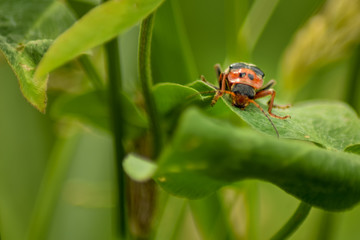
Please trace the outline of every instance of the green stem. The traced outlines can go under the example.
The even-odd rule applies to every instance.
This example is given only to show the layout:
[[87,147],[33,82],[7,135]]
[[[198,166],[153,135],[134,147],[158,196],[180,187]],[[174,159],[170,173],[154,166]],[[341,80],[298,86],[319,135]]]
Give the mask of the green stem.
[[280,240],[285,239],[295,232],[297,229],[302,223],[308,215],[311,209],[311,205],[308,204],[302,201],[293,215],[288,221],[271,239],[272,240]]
[[159,119],[153,95],[151,90],[152,86],[151,63],[150,55],[151,53],[151,44],[152,32],[154,20],[154,12],[142,21],[140,28],[139,47],[138,58],[139,76],[142,87],[143,94],[145,101],[146,109],[149,116],[150,128],[152,133],[154,148],[153,156],[157,157],[161,150],[163,143],[162,139],[162,135],[160,125],[160,119]]
[[318,227],[318,231],[316,239],[329,240],[334,239],[335,234],[338,225],[336,220],[337,215],[334,214],[336,213],[328,212],[323,212],[320,221],[320,226]]
[[359,105],[357,103],[358,97],[358,92],[360,89],[359,79],[360,75],[360,67],[359,69],[360,63],[360,46],[359,46],[355,49],[354,53],[350,67],[350,70],[348,76],[349,80],[348,81],[348,86],[347,93],[346,97],[347,97],[346,101],[354,108],[358,110]]
[[125,150],[122,141],[124,134],[122,112],[122,108],[119,95],[121,88],[121,80],[120,63],[118,39],[114,38],[105,44],[106,53],[107,57],[108,85],[108,89],[110,113],[113,129],[114,138],[115,156],[115,161],[116,171],[118,190],[117,204],[118,210],[119,232],[121,239],[126,239],[128,236],[127,220],[126,197],[126,191],[125,174],[123,168],[122,162],[125,156]]
[[193,52],[192,52],[190,44],[184,23],[180,5],[179,1],[181,2],[181,0],[175,0],[173,1],[169,1],[171,7],[174,20],[176,29],[178,33],[180,44],[181,50],[185,60],[185,64],[186,69],[184,69],[188,74],[188,79],[194,79],[198,77],[200,77],[199,76]]
[[85,72],[89,78],[89,79],[94,87],[95,88],[98,90],[102,90],[104,89],[104,85],[102,80],[100,76],[92,63],[88,55],[82,55],[79,57],[79,61]]
[[179,235],[181,225],[184,221],[185,212],[188,201],[183,199],[174,197],[170,195],[166,195],[165,199],[163,199],[163,203],[161,207],[163,211],[159,215],[159,221],[157,225],[153,239],[176,239],[176,236]]
[[260,0],[254,2],[251,7],[243,24],[238,34],[238,40],[241,40],[241,38],[245,38],[249,53],[251,53],[255,47],[259,39],[270,19],[273,13],[274,13],[279,2],[279,0]]
[[247,228],[247,237],[248,239],[252,239],[254,240],[259,239],[259,232],[260,212],[259,207],[260,209],[259,196],[259,187],[257,182],[256,181],[252,181],[245,184],[246,188],[245,200],[247,212],[247,223],[248,221]]

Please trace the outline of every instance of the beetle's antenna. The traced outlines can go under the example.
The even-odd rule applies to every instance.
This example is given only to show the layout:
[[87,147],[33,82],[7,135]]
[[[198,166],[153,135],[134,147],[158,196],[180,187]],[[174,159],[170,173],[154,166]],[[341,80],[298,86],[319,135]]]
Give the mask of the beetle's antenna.
[[258,108],[262,111],[262,112],[267,118],[273,127],[276,133],[277,137],[278,139],[279,137],[279,133],[275,125],[271,119],[267,113],[266,115],[266,113],[260,105],[253,100],[248,100],[252,103]]
[[[200,96],[204,97],[203,94],[208,94],[217,92],[215,91],[217,90],[213,90],[211,91],[204,91],[195,93],[186,97],[187,100],[199,95]],[[210,95],[205,95],[205,97],[212,96]]]
[[219,90],[219,88],[207,81],[203,75],[200,76],[200,77],[203,82],[212,88],[217,89],[215,90]]
[[194,94],[187,97],[187,99],[190,98],[195,97],[193,96],[199,95],[213,93],[217,92],[219,89],[219,88],[212,84],[207,81],[203,75],[200,76],[200,77],[203,82],[210,87],[214,89],[215,90],[203,91],[199,92]]

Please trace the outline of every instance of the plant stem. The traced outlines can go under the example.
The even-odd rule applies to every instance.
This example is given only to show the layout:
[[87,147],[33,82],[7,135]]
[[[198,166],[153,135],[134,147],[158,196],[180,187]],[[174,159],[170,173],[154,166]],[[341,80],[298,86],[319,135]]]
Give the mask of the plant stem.
[[83,54],[79,57],[79,61],[85,72],[88,76],[94,88],[95,88],[98,90],[102,90],[104,89],[104,85],[102,80],[100,76],[96,70],[89,57],[89,56]]
[[171,7],[175,25],[179,38],[181,50],[183,54],[185,61],[186,66],[185,64],[186,69],[184,69],[188,74],[188,78],[190,79],[194,79],[198,77],[199,77],[199,75],[193,52],[192,52],[186,29],[183,18],[180,5],[181,0],[175,0],[173,1],[169,1]]
[[259,239],[259,231],[260,213],[259,206],[260,208],[259,197],[259,185],[256,181],[252,181],[245,184],[246,188],[245,200],[247,211],[247,223],[248,221],[247,228],[247,237],[248,239],[252,239],[254,240]]
[[[246,38],[246,43],[248,48],[248,52],[251,53],[255,47],[259,39],[270,19],[272,15],[275,11],[277,6],[280,1],[278,0],[262,0],[256,1],[251,6],[247,14],[247,16],[238,34],[238,40],[241,40],[241,38]],[[261,16],[261,18],[258,17]],[[251,40],[250,38],[251,35]]]
[[297,229],[302,223],[308,215],[311,209],[311,205],[308,204],[302,201],[293,215],[288,221],[271,239],[272,240],[280,240],[285,239],[295,232]]
[[358,96],[357,92],[358,92],[360,88],[360,84],[358,83],[360,74],[360,68],[359,70],[360,62],[360,48],[359,46],[355,49],[354,54],[352,60],[350,64],[350,68],[348,76],[349,80],[348,81],[348,86],[347,91],[346,100],[351,106],[357,110],[358,110],[359,105],[357,104],[358,100],[357,96]]
[[321,218],[320,222],[320,226],[318,228],[318,232],[316,238],[316,239],[329,240],[334,239],[334,236],[336,236],[335,232],[336,232],[338,224],[337,223],[337,216],[339,216],[334,214],[336,213],[328,212],[323,212]]
[[107,67],[109,83],[108,84],[108,89],[110,113],[113,129],[114,138],[115,156],[115,161],[118,190],[117,202],[118,210],[119,232],[121,239],[126,239],[128,236],[127,220],[126,197],[126,189],[125,176],[123,168],[122,162],[125,156],[125,150],[122,141],[124,134],[122,112],[122,108],[119,95],[121,87],[121,80],[120,63],[118,39],[114,38],[105,44],[106,53],[107,57]]
[[157,157],[163,145],[162,136],[160,125],[160,120],[158,117],[157,111],[154,98],[151,90],[152,86],[151,63],[150,55],[151,53],[151,44],[152,32],[154,20],[154,13],[152,13],[142,21],[140,28],[139,45],[138,59],[139,75],[140,80],[142,87],[143,95],[145,99],[145,103],[147,112],[149,116],[150,127],[153,139],[153,150],[154,148],[153,156]]

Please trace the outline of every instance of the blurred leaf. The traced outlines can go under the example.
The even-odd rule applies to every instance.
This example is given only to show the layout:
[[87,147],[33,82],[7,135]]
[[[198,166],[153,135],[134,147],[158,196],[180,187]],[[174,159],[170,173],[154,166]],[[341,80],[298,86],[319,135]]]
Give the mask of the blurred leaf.
[[138,155],[134,154],[130,154],[128,155],[127,155],[123,162],[124,170],[133,180],[138,181],[146,181],[150,179],[152,179],[151,178],[155,172],[157,167],[156,164]]
[[359,27],[360,21],[360,15],[358,14],[360,10],[360,2],[356,0],[347,0],[341,1],[333,0],[329,0],[320,13],[309,19],[305,26],[298,31],[292,43],[287,49],[282,62],[282,72],[285,83],[285,87],[290,90],[299,90],[308,80],[310,75],[321,67],[334,62],[348,55],[360,41],[360,31]]
[[[224,236],[230,235],[227,233],[229,230],[229,226],[227,226],[226,220],[222,210],[221,202],[217,195],[214,195],[207,198],[200,200],[196,200],[189,202],[192,212],[197,224],[198,224],[199,230],[204,239],[228,239]],[[137,181],[145,181],[151,178],[154,174],[157,168],[156,164],[140,156],[133,154],[129,154],[124,161],[124,169],[127,174],[133,179]]]
[[[309,101],[284,110],[274,109],[272,112],[280,116],[290,115],[291,119],[282,120],[271,117],[281,137],[286,138],[310,141],[319,144],[328,149],[344,150],[349,145],[360,143],[360,121],[353,109],[344,103],[332,101]],[[271,135],[276,136],[275,131],[269,121],[258,108],[251,104],[243,110],[232,106],[230,102],[222,97],[215,106],[220,102],[224,102],[228,108],[242,118],[246,122],[254,128]],[[200,88],[201,92],[204,88],[213,89],[204,83],[199,81],[194,87]],[[267,106],[262,99],[257,101],[263,109],[267,110]]]
[[[105,92],[95,91],[94,92],[90,92],[80,95],[70,95],[60,98],[54,105],[52,109],[52,115],[57,118],[64,117],[72,117],[98,128],[111,132],[110,124],[110,120],[107,102]],[[132,101],[123,94],[120,94],[123,110],[123,115],[126,126],[124,126],[125,135],[130,138],[140,135],[147,127],[147,122],[144,115],[139,110]]]
[[26,99],[40,111],[44,113],[47,100],[46,94],[47,82],[47,78],[46,74],[36,79],[33,78],[36,66],[54,39],[74,21],[73,17],[67,9],[59,2],[51,0],[44,0],[40,3],[36,0],[22,0],[18,1],[8,0],[2,0],[0,3],[0,49],[13,70],[18,79],[22,93]]
[[99,6],[94,8],[90,11],[63,34],[56,39],[51,47],[42,60],[36,71],[36,77],[41,77],[87,50],[109,40],[117,35],[122,33],[134,25],[153,11],[161,4],[163,0],[124,0],[122,1],[109,1],[104,3]]
[[[154,82],[164,82],[185,83],[192,82],[198,75],[192,52],[189,43],[187,34],[179,5],[178,0],[168,0],[157,10],[156,14],[152,40],[152,73]],[[172,61],[164,61],[164,59],[176,59],[176,64]]]
[[208,118],[193,109],[185,114],[171,144],[161,156],[155,178],[160,185],[168,192],[180,196],[190,198],[200,198],[209,195],[221,187],[246,178],[255,178],[271,182],[287,192],[308,203],[329,210],[343,210],[354,206],[360,199],[360,159],[358,155],[326,150],[305,143],[278,139],[251,131],[247,129],[239,129],[220,121]]
[[76,14],[78,18],[81,18],[83,16],[93,8],[102,2],[99,0],[88,0],[90,1],[84,0],[65,0],[65,1],[71,8]]
[[358,154],[360,155],[360,144],[356,144],[348,146],[347,146],[344,151],[347,152],[351,153]]

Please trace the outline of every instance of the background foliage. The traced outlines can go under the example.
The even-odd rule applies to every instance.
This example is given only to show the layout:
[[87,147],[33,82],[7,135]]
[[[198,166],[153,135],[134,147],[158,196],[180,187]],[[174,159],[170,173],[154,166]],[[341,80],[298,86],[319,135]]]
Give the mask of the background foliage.
[[[51,50],[68,58],[81,54],[89,56],[102,78],[106,79],[106,72],[103,47],[97,45],[121,33],[119,40],[124,101],[127,114],[126,118],[126,149],[147,152],[147,149],[138,150],[147,124],[146,114],[133,103],[141,106],[142,100],[137,73],[138,22],[161,4],[156,13],[152,44],[152,72],[154,84],[170,82],[184,85],[194,82],[202,73],[211,82],[216,83],[213,65],[219,62],[224,69],[231,62],[244,61],[255,63],[266,73],[266,80],[276,79],[277,101],[294,103],[293,113],[304,118],[296,123],[296,118],[286,123],[275,121],[281,136],[294,138],[295,132],[286,130],[303,123],[318,121],[314,128],[330,130],[312,141],[328,150],[316,147],[318,152],[329,154],[329,149],[337,149],[337,155],[349,158],[357,165],[358,156],[340,152],[347,147],[347,151],[358,152],[359,101],[359,20],[360,4],[355,0],[318,0],[314,1],[256,0],[200,1],[180,0],[154,1],[109,1],[107,7],[114,10],[113,15],[118,16],[125,7],[140,6],[134,17],[115,20],[102,8],[87,12],[101,2],[92,0],[40,1],[5,0],[0,2],[0,48],[3,54],[0,60],[1,82],[0,94],[0,239],[41,239],[114,239],[113,224],[115,180],[113,162],[113,148],[108,111],[101,87],[91,82],[82,67],[81,57],[66,63],[56,56],[51,67],[44,67],[35,73],[36,67],[50,45],[62,41],[83,47],[75,51],[69,47]],[[267,239],[277,231],[294,211],[299,200],[268,182],[253,180],[236,182],[238,171],[233,173],[236,177],[226,176],[222,171],[229,171],[231,167],[217,169],[209,175],[216,178],[216,189],[224,185],[217,193],[199,200],[188,200],[167,195],[161,188],[152,236],[155,239]],[[205,114],[192,109],[179,120],[188,96],[193,95],[205,86],[187,87],[165,84],[156,86],[153,90],[161,119],[164,135],[175,141],[159,159],[165,163],[156,174],[159,183],[163,185],[161,171],[166,170],[168,156],[182,150],[181,140],[200,123],[199,132],[207,124],[213,127],[204,133],[212,136],[216,133],[223,141],[242,136],[265,150],[258,153],[272,156],[267,147],[275,139],[249,129],[250,125],[270,135],[275,134],[261,114],[252,116],[257,109],[249,108],[247,112],[234,112],[222,100],[211,110],[206,109],[209,99],[196,95],[189,102],[205,109]],[[329,212],[316,207],[300,229],[293,235],[291,239],[356,239],[360,234],[358,227],[359,206],[344,212]],[[348,208],[357,203],[359,194],[356,167],[347,175],[353,187],[348,195],[344,197],[341,186],[335,187],[340,193],[332,192],[344,205],[328,202],[332,207],[326,207],[321,201],[315,205],[329,210]],[[83,15],[82,26],[78,26],[79,31],[53,41]],[[301,109],[301,101],[321,99],[321,109]],[[209,158],[215,166],[224,154],[242,153],[226,147],[217,158]],[[85,47],[83,41],[90,39],[81,35],[81,31],[95,35],[97,39]],[[285,141],[287,145],[301,146],[305,149],[316,148],[311,144]],[[305,171],[312,176],[325,168],[321,165]],[[26,102],[25,98],[43,112],[47,101],[47,115],[42,114]],[[98,22],[86,22],[86,18],[91,19],[91,14],[99,14]],[[131,222],[132,230],[141,235],[138,224]],[[346,116],[351,124],[342,119],[332,118],[337,115]],[[334,100],[346,102],[354,108],[355,112],[347,106]],[[53,72],[47,79],[46,72],[61,66]],[[283,157],[284,161],[296,151],[294,150]],[[262,176],[278,185],[283,184]],[[197,118],[198,124],[188,124]],[[180,125],[183,130],[174,134]],[[189,159],[195,155],[190,150]],[[225,127],[214,126],[214,122]]]

